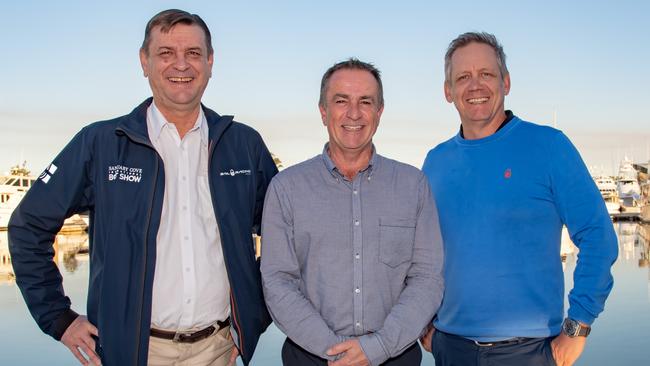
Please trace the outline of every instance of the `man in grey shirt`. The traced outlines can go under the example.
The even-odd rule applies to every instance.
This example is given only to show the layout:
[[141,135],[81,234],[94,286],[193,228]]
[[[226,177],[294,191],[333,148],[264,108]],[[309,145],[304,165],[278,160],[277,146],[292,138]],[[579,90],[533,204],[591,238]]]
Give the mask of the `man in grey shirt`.
[[383,94],[379,71],[370,64],[351,59],[332,66],[323,76],[319,105],[322,120],[328,131],[329,139],[322,154],[285,170],[273,179],[267,193],[262,223],[262,260],[261,267],[266,303],[276,324],[288,337],[282,349],[283,365],[328,365],[332,366],[355,365],[420,365],[421,351],[415,342],[440,305],[443,291],[442,268],[443,252],[436,208],[425,176],[416,168],[377,155],[372,141],[383,110]]

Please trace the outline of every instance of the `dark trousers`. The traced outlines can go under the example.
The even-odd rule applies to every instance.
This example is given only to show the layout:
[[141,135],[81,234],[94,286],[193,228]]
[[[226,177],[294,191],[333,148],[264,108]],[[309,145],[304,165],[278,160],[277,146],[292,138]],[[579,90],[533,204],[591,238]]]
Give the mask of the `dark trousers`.
[[[303,349],[288,338],[284,342],[282,349],[282,360],[284,366],[327,366],[327,360],[314,355]],[[408,348],[399,356],[392,358],[381,364],[381,366],[417,366],[421,364],[422,354],[419,345],[416,343]]]
[[550,343],[553,337],[545,338],[523,338],[503,343],[497,343],[491,346],[487,345],[478,345],[473,341],[463,337],[442,332],[437,329],[432,338],[432,352],[437,366],[523,366],[527,365],[542,366],[555,366]]

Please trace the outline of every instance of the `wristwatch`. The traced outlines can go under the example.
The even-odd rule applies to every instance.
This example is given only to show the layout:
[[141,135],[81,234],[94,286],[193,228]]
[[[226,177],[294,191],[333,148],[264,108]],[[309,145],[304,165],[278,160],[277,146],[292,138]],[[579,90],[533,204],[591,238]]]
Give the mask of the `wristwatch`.
[[591,331],[591,327],[587,325],[583,325],[577,321],[573,319],[569,318],[565,318],[565,319],[562,325],[562,332],[568,336],[573,338],[578,336],[587,337]]

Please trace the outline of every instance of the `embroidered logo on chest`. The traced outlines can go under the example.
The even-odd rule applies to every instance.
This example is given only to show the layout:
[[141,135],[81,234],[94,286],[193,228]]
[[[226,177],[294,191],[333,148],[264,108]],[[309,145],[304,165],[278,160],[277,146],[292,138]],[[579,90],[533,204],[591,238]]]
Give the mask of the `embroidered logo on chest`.
[[233,176],[233,177],[237,175],[251,175],[251,170],[247,169],[238,170],[230,169],[231,170],[227,171],[220,172],[219,176]]
[[138,168],[130,167],[119,165],[108,166],[108,181],[113,181],[117,180],[135,183],[140,183],[142,176],[142,168]]
[[512,175],[512,172],[510,168],[507,168],[504,172],[504,178],[506,179],[510,179]]

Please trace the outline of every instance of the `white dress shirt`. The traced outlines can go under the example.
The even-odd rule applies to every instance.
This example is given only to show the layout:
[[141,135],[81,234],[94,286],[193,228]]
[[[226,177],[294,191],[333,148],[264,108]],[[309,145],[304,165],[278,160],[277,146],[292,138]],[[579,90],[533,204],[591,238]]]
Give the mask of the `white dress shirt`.
[[224,320],[230,316],[230,289],[224,261],[220,237],[208,183],[208,125],[201,109],[194,127],[181,139],[175,125],[168,122],[153,102],[147,112],[147,127],[151,142],[163,161],[165,173],[165,188],[160,227],[157,234],[156,264],[153,286],[152,317],[152,327],[168,330],[179,330],[202,329],[220,320]]

